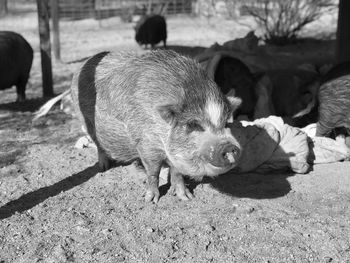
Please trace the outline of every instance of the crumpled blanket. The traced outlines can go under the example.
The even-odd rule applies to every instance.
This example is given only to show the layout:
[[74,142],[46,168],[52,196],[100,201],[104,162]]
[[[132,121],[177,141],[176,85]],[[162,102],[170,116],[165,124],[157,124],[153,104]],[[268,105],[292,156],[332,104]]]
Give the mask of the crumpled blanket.
[[[313,164],[334,162],[350,160],[350,149],[346,146],[344,138],[339,137],[335,140],[324,137],[315,137],[315,124],[310,125],[302,129],[296,128],[284,123],[281,117],[271,116],[267,118],[258,119],[252,122],[245,121],[229,123],[229,127],[233,135],[241,146],[242,152],[238,166],[232,170],[238,173],[252,172],[265,173],[287,171],[291,171],[295,173],[308,173]],[[96,147],[90,137],[86,135],[78,140],[75,146],[77,148]]]
[[253,172],[266,173],[276,171],[291,171],[297,173],[306,173],[310,171],[310,167],[314,164],[336,162],[350,159],[350,149],[346,146],[344,138],[333,139],[324,137],[315,137],[314,132],[313,125],[309,126],[304,129],[293,127],[284,123],[281,117],[271,116],[269,117],[256,120],[252,122],[243,121],[230,124],[229,128],[242,147],[242,154],[238,166],[233,170],[239,173],[255,171]]

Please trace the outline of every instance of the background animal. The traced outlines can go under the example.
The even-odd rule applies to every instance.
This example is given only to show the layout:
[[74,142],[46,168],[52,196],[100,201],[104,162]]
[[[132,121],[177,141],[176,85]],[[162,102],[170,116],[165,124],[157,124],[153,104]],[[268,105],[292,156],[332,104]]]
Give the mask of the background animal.
[[12,86],[16,86],[17,97],[17,101],[21,102],[25,100],[25,91],[28,80],[29,77],[33,59],[33,50],[31,46],[20,34],[10,31],[0,31],[0,90],[11,88]]

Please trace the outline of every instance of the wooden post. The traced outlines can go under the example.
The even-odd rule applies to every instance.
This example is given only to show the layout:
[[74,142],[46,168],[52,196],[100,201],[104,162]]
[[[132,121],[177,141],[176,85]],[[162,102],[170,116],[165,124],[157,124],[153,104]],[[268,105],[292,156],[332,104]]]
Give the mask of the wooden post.
[[47,0],[37,0],[38,19],[40,42],[41,64],[42,68],[43,96],[46,97],[54,96],[53,91],[52,70],[51,55],[50,34],[49,19],[48,8],[48,4]]
[[59,61],[61,60],[60,49],[60,44],[59,25],[59,10],[58,1],[60,0],[50,0],[51,14],[52,23],[53,41],[53,47],[55,59]]
[[4,16],[7,15],[8,11],[8,1],[6,0],[0,0],[0,16]]
[[350,48],[349,50],[350,44],[350,15],[349,17],[350,11],[350,1],[348,0],[340,0],[339,3],[338,20],[337,33],[337,37],[336,54],[337,62],[348,61],[350,61]]
[[147,11],[146,10],[146,15],[150,15],[152,12],[152,0],[148,0]]

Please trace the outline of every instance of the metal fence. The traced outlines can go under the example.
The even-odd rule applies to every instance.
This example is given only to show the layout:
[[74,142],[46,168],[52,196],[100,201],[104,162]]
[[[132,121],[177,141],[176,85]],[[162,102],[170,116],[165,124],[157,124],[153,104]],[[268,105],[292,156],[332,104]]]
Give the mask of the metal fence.
[[[197,0],[58,0],[59,12],[60,19],[75,20],[90,18],[101,19],[118,16],[122,17],[126,15],[140,15],[148,13],[146,12],[158,13],[162,12],[167,15],[178,14],[191,14],[193,11],[192,5]],[[36,11],[36,0],[7,0],[7,8],[9,13],[32,12]]]

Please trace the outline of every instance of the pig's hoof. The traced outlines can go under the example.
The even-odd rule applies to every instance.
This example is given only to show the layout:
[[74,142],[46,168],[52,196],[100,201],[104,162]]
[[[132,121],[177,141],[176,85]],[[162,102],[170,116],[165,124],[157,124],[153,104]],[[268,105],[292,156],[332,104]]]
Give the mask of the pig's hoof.
[[187,187],[183,186],[178,186],[173,189],[174,193],[180,200],[187,201],[193,199],[194,197],[193,195]]
[[105,171],[111,168],[111,161],[107,156],[105,153],[99,151],[98,156],[99,167],[101,171]]
[[157,189],[149,189],[146,191],[145,200],[147,202],[151,202],[153,201],[154,203],[158,203],[160,195],[159,190]]

